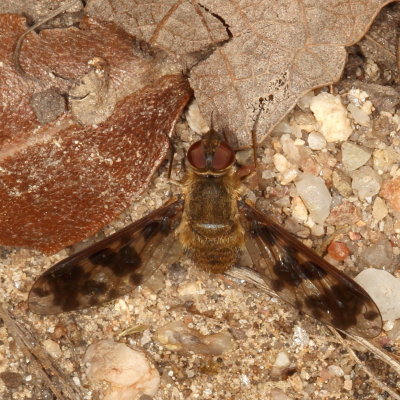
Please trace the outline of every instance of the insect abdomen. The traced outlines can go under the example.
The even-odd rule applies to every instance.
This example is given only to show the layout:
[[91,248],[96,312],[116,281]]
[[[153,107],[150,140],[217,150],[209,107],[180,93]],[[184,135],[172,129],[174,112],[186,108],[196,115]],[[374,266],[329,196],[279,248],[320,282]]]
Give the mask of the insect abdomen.
[[198,266],[210,272],[217,273],[223,273],[228,269],[236,262],[239,252],[239,248],[227,247],[208,247],[206,248],[191,248],[189,254],[191,258],[195,261]]
[[188,185],[190,189],[186,192],[184,213],[181,225],[178,230],[180,240],[187,253],[200,268],[216,273],[224,272],[234,264],[243,245],[244,241],[243,229],[239,222],[237,206],[231,183],[231,176],[222,178],[198,177],[189,180]]

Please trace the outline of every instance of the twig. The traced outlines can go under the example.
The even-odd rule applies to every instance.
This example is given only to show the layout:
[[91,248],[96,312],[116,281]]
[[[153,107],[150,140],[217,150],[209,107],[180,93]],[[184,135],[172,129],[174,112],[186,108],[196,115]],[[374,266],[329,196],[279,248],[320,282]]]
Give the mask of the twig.
[[[377,377],[375,375],[358,357],[348,343],[343,339],[335,328],[328,326],[327,327],[335,336],[339,341],[346,349],[349,353],[355,360],[360,367],[371,379],[377,386],[391,395],[393,399],[400,400],[400,394],[396,393]],[[362,345],[372,352],[376,357],[380,359],[392,368],[400,376],[400,367],[399,363],[394,360],[388,355],[384,352],[375,346],[370,341],[349,333],[343,332],[349,337],[358,343]]]
[[14,319],[2,304],[0,304],[0,317],[3,321],[9,334],[13,337],[15,341],[24,354],[27,359],[29,359],[34,369],[40,376],[47,386],[54,394],[58,400],[83,400],[83,395],[80,389],[66,373],[57,365],[54,362],[42,346],[38,344],[37,340],[30,331],[28,331],[25,327],[18,323]]
[[375,354],[375,356],[385,363],[390,367],[400,376],[400,363],[393,359],[391,355],[381,349],[377,347],[370,341],[361,337],[351,334],[352,333],[343,332],[349,337],[358,343],[362,345]]
[[[255,271],[246,267],[233,267],[225,274],[233,278],[243,280],[256,286],[257,289],[262,291],[273,297],[280,297],[267,286],[261,276]],[[361,337],[343,331],[344,334],[356,342],[362,345],[370,351],[379,359],[385,363],[400,376],[400,363],[392,358],[394,357],[377,347],[370,341]],[[359,359],[346,341],[344,341],[335,328],[326,325],[329,330],[334,333],[335,337],[339,340],[339,343],[343,345],[354,358],[361,367],[379,387],[387,392],[396,400],[400,400],[400,395],[389,388],[370,371]]]
[[38,81],[38,79],[32,76],[25,72],[21,66],[19,61],[20,53],[23,41],[28,34],[50,20],[67,10],[75,4],[78,0],[70,0],[65,3],[48,15],[43,19],[39,21],[23,33],[18,39],[12,55],[12,60],[15,68],[19,74],[26,78],[30,79],[34,81]]

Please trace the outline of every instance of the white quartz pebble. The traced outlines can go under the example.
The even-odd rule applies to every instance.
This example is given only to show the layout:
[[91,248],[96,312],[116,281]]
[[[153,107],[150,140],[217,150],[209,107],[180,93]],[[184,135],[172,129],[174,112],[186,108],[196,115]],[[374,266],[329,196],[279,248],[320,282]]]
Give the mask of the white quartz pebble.
[[314,131],[309,134],[307,139],[309,147],[313,150],[321,150],[325,148],[327,143],[326,140],[322,134]]
[[282,352],[279,352],[271,369],[271,376],[276,377],[280,376],[285,369],[289,367],[291,363],[290,359],[288,355],[285,351],[280,351]]
[[312,98],[315,97],[314,92],[311,90],[298,100],[297,104],[301,110],[306,111],[310,108],[310,103]]
[[278,178],[279,182],[283,185],[286,185],[294,180],[297,176],[299,172],[286,158],[286,157],[281,154],[278,153],[273,156],[273,162],[275,167],[280,173],[279,177]]
[[360,199],[361,200],[371,197],[375,195],[379,192],[381,185],[382,180],[380,176],[369,166],[363,166],[352,173],[352,187],[355,191]]
[[347,108],[350,113],[352,118],[353,118],[354,122],[362,126],[369,126],[370,124],[370,119],[368,113],[363,109],[358,107],[353,104],[350,103]]
[[122,343],[118,343],[111,340],[102,340],[91,345],[87,350],[84,358],[84,362],[89,364],[86,372],[90,381],[105,381],[111,384],[109,389],[102,400],[129,400],[137,398],[140,394],[145,394],[152,397],[158,390],[160,382],[160,377],[158,371],[143,351],[137,349],[133,349]]
[[286,157],[289,161],[290,162],[294,164],[298,164],[299,163],[301,158],[300,155],[298,147],[295,145],[293,140],[290,135],[286,134],[285,134],[281,136],[280,140],[281,146],[282,144],[282,149]]
[[195,99],[189,106],[186,115],[187,121],[189,125],[190,129],[197,133],[202,134],[203,134],[209,131],[209,128],[207,123],[202,116],[197,102]]
[[388,209],[385,202],[382,198],[378,197],[376,197],[373,204],[372,215],[375,220],[379,221],[385,218],[388,214]]
[[320,125],[319,131],[325,138],[329,142],[335,142],[347,140],[352,133],[352,129],[350,121],[347,114],[347,110],[342,103],[340,97],[327,93],[323,92],[314,97],[310,101],[310,108]]
[[273,366],[276,367],[281,368],[285,368],[289,366],[290,364],[290,360],[287,353],[283,351],[279,353],[278,353]]
[[328,216],[329,215],[332,198],[328,189],[327,188],[323,179],[308,173],[301,174],[301,179],[295,184],[299,195],[303,201],[310,213],[312,220],[317,223],[323,223]]
[[55,342],[52,340],[48,339],[43,342],[43,345],[46,350],[51,356],[52,358],[56,359],[61,357],[62,356],[62,352],[60,346]]
[[400,279],[396,278],[387,271],[370,268],[361,272],[355,279],[370,295],[377,305],[382,315],[383,321],[392,320],[400,319]]
[[348,171],[352,171],[357,169],[365,164],[371,157],[371,153],[367,150],[357,145],[348,142],[342,143],[342,162],[344,166]]
[[287,170],[292,167],[291,163],[286,159],[286,157],[281,154],[278,153],[273,156],[273,162],[275,167],[279,172],[283,172]]

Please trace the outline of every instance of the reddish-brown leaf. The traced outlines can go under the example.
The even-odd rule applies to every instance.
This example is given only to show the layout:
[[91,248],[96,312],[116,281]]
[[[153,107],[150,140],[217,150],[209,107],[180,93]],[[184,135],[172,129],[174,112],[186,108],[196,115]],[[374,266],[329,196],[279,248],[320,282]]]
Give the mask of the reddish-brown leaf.
[[[22,47],[21,66],[34,80],[17,74],[11,61],[11,52],[17,38],[25,28],[21,17],[3,15],[0,21],[1,62],[0,83],[6,89],[0,93],[0,183],[0,244],[29,247],[48,252],[54,252],[93,233],[120,213],[146,186],[153,173],[168,151],[168,136],[172,131],[176,121],[191,96],[191,90],[186,79],[180,75],[162,75],[157,67],[157,59],[141,57],[132,50],[133,38],[111,24],[104,24],[86,20],[81,29],[74,28],[51,30],[39,34],[31,33]],[[49,107],[45,100],[31,102],[31,98],[44,93],[43,98],[47,100],[50,87],[65,95],[92,71],[100,74],[101,89],[94,93],[99,105],[106,103],[113,94],[115,100],[110,117],[106,113],[93,125],[82,125],[82,119],[68,111],[41,126],[32,106]],[[102,70],[89,65],[95,59],[104,61],[106,78],[102,81]],[[93,93],[89,91],[87,96],[69,99],[70,104],[88,99]]]

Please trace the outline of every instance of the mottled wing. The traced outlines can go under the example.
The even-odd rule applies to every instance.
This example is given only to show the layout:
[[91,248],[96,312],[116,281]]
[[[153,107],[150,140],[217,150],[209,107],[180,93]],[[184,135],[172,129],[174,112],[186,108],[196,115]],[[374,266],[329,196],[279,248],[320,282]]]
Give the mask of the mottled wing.
[[125,294],[142,283],[158,268],[160,264],[174,261],[180,257],[181,253],[180,243],[172,233],[180,223],[183,207],[183,200],[173,200],[141,219],[101,241],[69,257],[53,266],[40,276],[34,284],[30,292],[28,301],[30,310],[39,314],[52,314],[84,308],[107,302]]
[[367,292],[352,279],[338,270],[270,219],[243,201],[239,201],[239,208],[241,212],[241,222],[245,230],[245,244],[254,265],[255,270],[262,276],[265,281],[283,300],[319,320],[342,330],[348,331],[363,337],[376,337],[382,330],[382,321],[380,311]]

